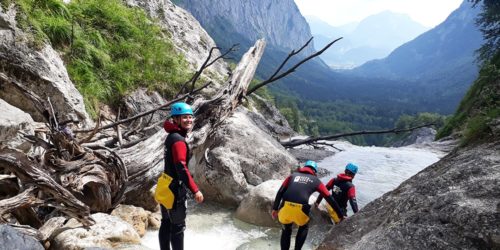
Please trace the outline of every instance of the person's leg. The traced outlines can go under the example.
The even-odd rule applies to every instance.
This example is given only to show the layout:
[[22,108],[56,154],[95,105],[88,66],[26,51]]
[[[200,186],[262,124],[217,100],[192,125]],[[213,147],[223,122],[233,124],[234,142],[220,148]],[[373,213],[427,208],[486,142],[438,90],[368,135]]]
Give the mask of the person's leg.
[[295,250],[300,250],[304,244],[307,237],[308,231],[308,224],[306,224],[304,225],[299,227],[296,237],[295,246]]
[[291,237],[292,231],[292,223],[288,224],[283,224],[282,227],[282,231],[280,243],[281,247],[281,250],[288,250],[290,246]]
[[170,250],[171,227],[171,224],[168,218],[163,218],[161,221],[161,223],[159,231],[159,237],[160,249],[163,250]]
[[171,237],[172,249],[175,250],[183,250],[184,248],[183,241],[184,243],[184,237],[185,223],[180,223],[176,224],[172,224],[171,233]]
[[175,250],[183,250],[184,248],[184,232],[186,225],[185,226],[186,210],[187,210],[186,206],[186,202],[182,202],[178,202],[174,210],[170,210],[171,212],[170,214],[172,222],[170,236],[171,236],[170,241],[171,239],[172,249]]

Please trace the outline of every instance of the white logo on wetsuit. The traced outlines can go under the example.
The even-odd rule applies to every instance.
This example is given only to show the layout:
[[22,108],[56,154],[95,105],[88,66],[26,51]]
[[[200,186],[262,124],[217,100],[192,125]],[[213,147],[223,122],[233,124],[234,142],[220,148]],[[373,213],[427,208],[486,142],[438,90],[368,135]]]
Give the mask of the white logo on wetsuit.
[[309,178],[310,177],[304,176],[297,176],[295,177],[293,182],[296,182],[306,184],[310,182],[312,182],[314,181]]
[[335,193],[339,195],[342,191],[340,188],[341,187],[335,186],[334,186],[332,190],[334,194]]

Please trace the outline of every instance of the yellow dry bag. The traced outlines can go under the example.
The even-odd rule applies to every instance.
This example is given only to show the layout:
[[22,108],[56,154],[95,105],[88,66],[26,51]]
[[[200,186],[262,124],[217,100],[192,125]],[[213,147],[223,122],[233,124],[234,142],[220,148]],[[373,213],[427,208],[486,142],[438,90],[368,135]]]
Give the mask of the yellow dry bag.
[[302,210],[302,204],[285,201],[285,203],[283,207],[279,210],[278,217],[280,223],[285,224],[289,224],[293,222],[299,226],[303,226],[309,222],[309,216],[305,214]]
[[156,201],[161,204],[167,209],[172,209],[174,201],[174,195],[169,186],[172,182],[173,178],[165,173],[162,173],[158,180],[157,185],[154,196]]
[[331,218],[334,222],[336,224],[338,224],[340,221],[340,219],[338,215],[332,207],[328,204],[326,204],[326,207]]

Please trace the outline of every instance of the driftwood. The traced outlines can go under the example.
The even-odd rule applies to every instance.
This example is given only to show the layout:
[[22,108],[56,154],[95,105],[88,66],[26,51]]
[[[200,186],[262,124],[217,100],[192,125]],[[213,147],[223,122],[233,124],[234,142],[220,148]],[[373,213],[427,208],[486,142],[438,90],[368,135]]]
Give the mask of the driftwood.
[[287,141],[282,141],[280,142],[284,147],[289,148],[305,144],[310,144],[322,140],[329,140],[336,139],[344,137],[359,135],[381,134],[392,133],[402,133],[412,131],[420,128],[433,126],[435,124],[427,124],[423,125],[417,126],[411,128],[403,129],[399,129],[395,128],[387,130],[367,131],[358,131],[354,132],[331,135],[324,136],[314,137],[303,139],[299,139]]
[[[264,40],[259,40],[245,54],[229,78],[212,98],[207,100],[196,94],[211,84],[211,81],[194,90],[195,83],[204,69],[225,56],[227,52],[211,61],[211,53],[200,69],[182,89],[187,89],[190,83],[189,93],[179,94],[177,98],[155,108],[121,120],[114,120],[109,124],[102,126],[100,118],[94,128],[76,131],[68,131],[66,122],[58,122],[49,99],[43,100],[16,81],[11,81],[0,72],[0,80],[13,85],[32,101],[47,120],[46,139],[27,135],[25,138],[41,148],[42,154],[32,158],[16,150],[5,148],[0,148],[0,168],[14,174],[20,184],[13,188],[0,193],[0,222],[5,214],[9,214],[27,226],[21,229],[36,235],[41,240],[46,240],[59,232],[53,228],[61,226],[64,220],[46,221],[43,215],[38,214],[41,221],[37,221],[32,217],[37,217],[35,208],[45,208],[53,215],[62,215],[77,219],[85,226],[93,225],[90,212],[108,212],[126,199],[133,200],[141,196],[151,189],[163,168],[163,144],[166,134],[162,129],[149,137],[142,137],[132,140],[126,140],[130,135],[141,131],[134,122],[159,110],[164,110],[173,103],[187,98],[194,99],[192,106],[195,110],[196,121],[190,142],[194,148],[202,145],[210,134],[217,129],[252,92],[259,88],[284,77],[292,72],[303,63],[319,55],[335,41],[320,51],[299,62],[284,73],[278,74],[288,60],[309,44],[310,40],[297,52],[292,52],[270,78],[250,91],[247,90],[264,51],[265,45]],[[12,183],[12,178],[1,175],[0,186]],[[78,140],[72,133],[89,133]]]

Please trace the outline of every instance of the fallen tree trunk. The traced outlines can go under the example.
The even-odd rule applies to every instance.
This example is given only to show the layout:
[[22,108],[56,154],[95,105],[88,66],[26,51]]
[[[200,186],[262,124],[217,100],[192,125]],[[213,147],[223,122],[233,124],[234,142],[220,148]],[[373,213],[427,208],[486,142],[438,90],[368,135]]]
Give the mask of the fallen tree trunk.
[[[199,99],[192,105],[195,111],[196,123],[191,138],[191,143],[193,147],[201,145],[212,131],[226,119],[241,102],[250,83],[253,78],[256,69],[264,51],[265,43],[263,40],[259,40],[243,57],[224,87],[223,86],[213,98],[209,100]],[[129,176],[129,180],[127,184],[126,193],[127,200],[132,200],[150,190],[156,183],[158,176],[163,170],[163,144],[166,134],[162,129],[146,140],[126,149],[120,150],[117,152],[126,164]]]
[[358,131],[354,132],[331,135],[324,136],[314,137],[303,139],[299,139],[287,141],[282,141],[280,142],[284,147],[289,148],[305,144],[310,144],[322,140],[329,140],[336,139],[344,137],[360,135],[380,134],[393,133],[402,133],[412,131],[420,128],[427,127],[434,125],[435,124],[426,124],[424,125],[416,126],[411,128],[403,129],[397,129],[395,128],[386,130],[368,131]]

